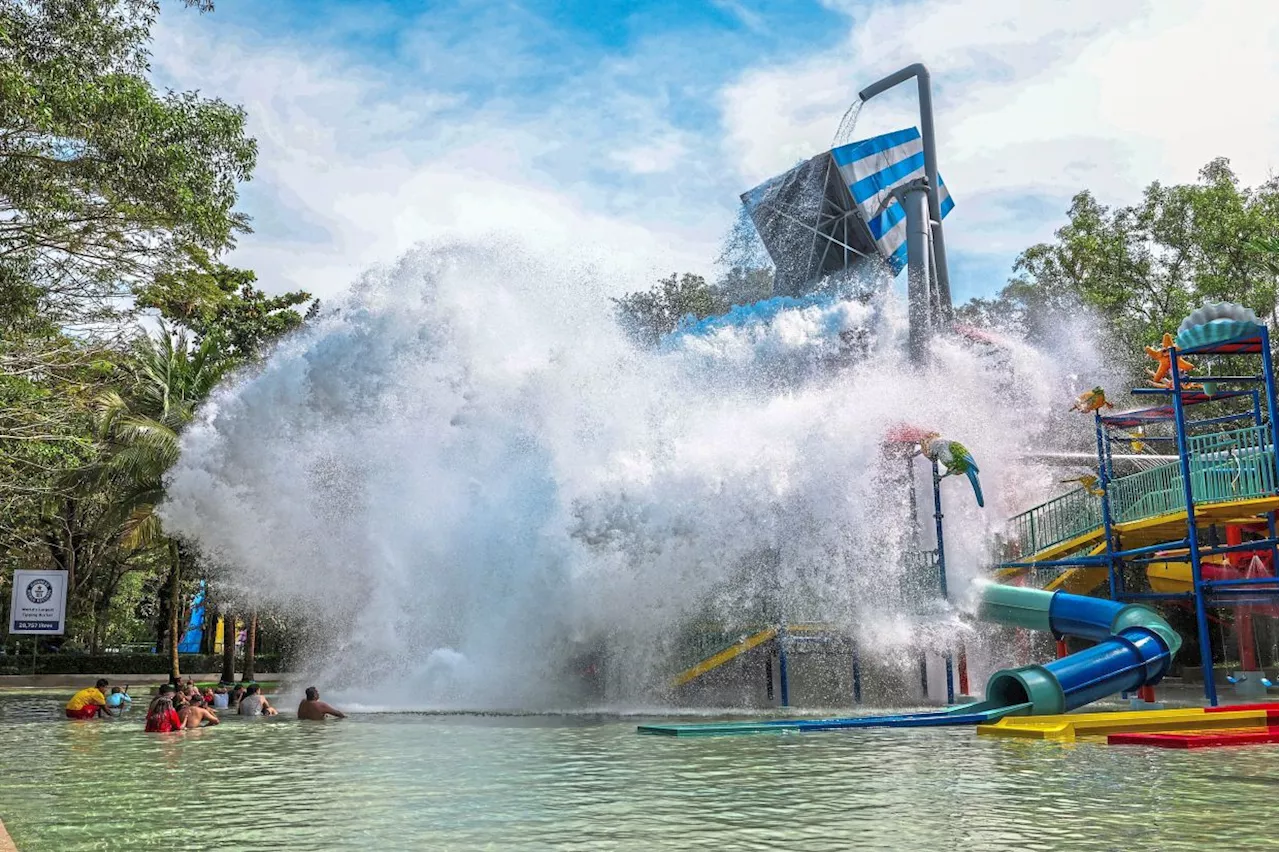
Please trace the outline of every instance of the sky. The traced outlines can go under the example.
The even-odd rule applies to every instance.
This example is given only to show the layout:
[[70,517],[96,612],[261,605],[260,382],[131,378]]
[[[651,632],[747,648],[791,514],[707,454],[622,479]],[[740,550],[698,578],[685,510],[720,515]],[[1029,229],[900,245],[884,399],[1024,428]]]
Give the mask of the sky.
[[[616,292],[644,287],[675,270],[715,275],[720,245],[737,216],[740,193],[828,147],[857,90],[904,65],[922,60],[932,71],[940,167],[957,205],[945,223],[956,300],[998,292],[1020,250],[1053,237],[1075,192],[1088,188],[1107,204],[1135,203],[1149,182],[1189,182],[1212,157],[1227,156],[1244,183],[1257,184],[1276,172],[1280,140],[1277,5],[1273,0],[823,0],[450,1],[368,0],[217,0],[215,13],[203,15],[168,1],[156,30],[152,68],[157,84],[242,104],[260,151],[254,179],[242,187],[240,207],[254,218],[254,233],[242,237],[229,262],[253,269],[268,292],[302,288],[330,299],[373,264],[388,263],[418,242],[479,241],[515,251],[528,246],[591,268]],[[869,103],[859,116],[855,139],[916,124],[913,87],[903,86]]]

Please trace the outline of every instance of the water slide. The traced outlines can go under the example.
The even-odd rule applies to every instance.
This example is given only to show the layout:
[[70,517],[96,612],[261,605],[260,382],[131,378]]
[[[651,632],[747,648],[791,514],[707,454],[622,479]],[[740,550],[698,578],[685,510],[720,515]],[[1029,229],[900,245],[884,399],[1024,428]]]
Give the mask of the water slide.
[[1144,606],[1072,594],[992,584],[984,585],[978,615],[984,621],[1092,640],[1098,644],[1051,662],[997,671],[988,681],[985,700],[928,713],[833,719],[790,719],[732,723],[639,725],[639,733],[673,736],[688,736],[874,727],[924,727],[989,723],[1010,715],[1058,715],[1113,694],[1156,684],[1163,678],[1182,643],[1180,637],[1158,613]]
[[672,686],[681,686],[734,659],[760,645],[777,637],[778,633],[777,628],[770,627],[746,637],[683,671],[672,679]]

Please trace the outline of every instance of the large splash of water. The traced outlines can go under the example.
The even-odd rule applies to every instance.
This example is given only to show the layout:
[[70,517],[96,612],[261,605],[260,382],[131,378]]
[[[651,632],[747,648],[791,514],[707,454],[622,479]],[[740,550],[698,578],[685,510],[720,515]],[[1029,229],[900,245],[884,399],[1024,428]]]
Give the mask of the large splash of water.
[[245,602],[305,616],[311,628],[306,662],[334,687],[376,687],[383,705],[494,708],[562,706],[584,652],[606,653],[614,700],[636,699],[662,680],[674,638],[692,619],[718,616],[727,621],[769,606],[789,617],[835,620],[862,634],[867,652],[895,653],[914,641],[889,604],[911,542],[901,461],[886,460],[880,444],[887,428],[905,420],[966,442],[980,462],[989,505],[978,511],[962,480],[948,480],[948,558],[954,583],[980,566],[988,532],[1053,474],[1024,467],[1015,457],[1037,441],[1066,396],[1058,359],[1013,342],[998,350],[939,339],[928,370],[912,370],[901,358],[905,318],[890,290],[870,299],[828,297],[762,306],[673,336],[656,350],[639,350],[625,338],[592,277],[544,260],[456,246],[414,251],[389,268],[368,273],[340,305],[283,343],[264,367],[218,391],[186,434],[162,514],[169,529],[194,539],[222,582]]

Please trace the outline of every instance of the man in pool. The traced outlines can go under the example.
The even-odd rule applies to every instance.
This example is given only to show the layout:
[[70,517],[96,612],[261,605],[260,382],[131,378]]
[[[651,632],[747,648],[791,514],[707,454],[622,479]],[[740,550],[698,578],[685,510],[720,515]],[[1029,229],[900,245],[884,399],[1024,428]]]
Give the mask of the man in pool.
[[323,721],[326,716],[333,716],[340,719],[346,718],[345,714],[320,699],[318,689],[314,686],[306,688],[305,699],[299,704],[297,715],[299,720]]
[[237,711],[239,715],[254,716],[264,715],[269,716],[277,715],[277,711],[260,692],[260,687],[256,684],[251,684],[247,689],[244,697],[240,700]]
[[218,725],[220,721],[216,714],[208,710],[202,697],[196,697],[179,713],[182,729],[196,729],[201,727]]
[[107,700],[102,691],[109,686],[109,681],[105,679],[99,679],[94,686],[83,689],[75,693],[65,706],[66,718],[78,720],[88,720],[104,716],[112,715],[107,708]]

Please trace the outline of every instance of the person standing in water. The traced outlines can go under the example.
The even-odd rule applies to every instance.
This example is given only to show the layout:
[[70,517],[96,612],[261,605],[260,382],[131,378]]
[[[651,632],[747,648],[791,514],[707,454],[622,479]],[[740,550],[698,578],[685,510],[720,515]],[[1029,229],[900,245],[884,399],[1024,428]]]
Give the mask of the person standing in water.
[[150,704],[147,711],[144,732],[165,733],[182,731],[182,721],[174,708],[173,701],[174,689],[171,684],[165,684],[160,687],[158,695]]
[[299,720],[323,721],[326,716],[333,716],[340,719],[347,718],[345,714],[320,699],[318,689],[314,686],[306,688],[305,699],[299,704],[297,715]]
[[108,709],[120,712],[131,707],[132,698],[128,692],[129,687],[126,685],[123,690],[119,687],[112,687],[111,694],[106,697],[106,705]]

